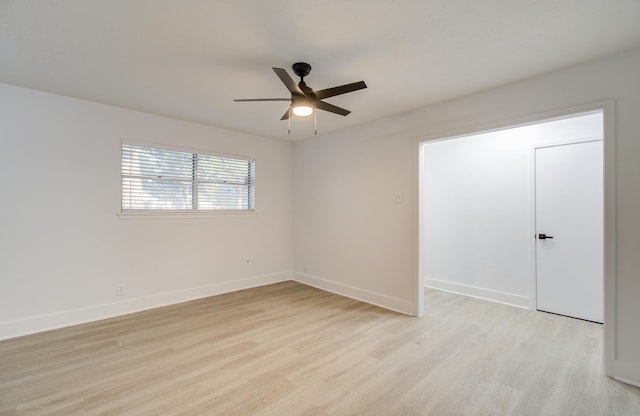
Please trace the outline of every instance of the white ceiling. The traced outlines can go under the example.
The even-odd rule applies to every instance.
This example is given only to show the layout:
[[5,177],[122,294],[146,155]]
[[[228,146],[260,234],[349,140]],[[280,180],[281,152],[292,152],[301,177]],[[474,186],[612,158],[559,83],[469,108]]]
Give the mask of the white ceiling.
[[296,61],[308,61],[314,68],[305,80],[314,90],[364,80],[370,88],[326,100],[353,112],[345,117],[319,111],[317,124],[320,134],[411,110],[634,47],[640,46],[640,0],[321,0],[0,0],[0,82],[2,82],[273,138],[292,140],[313,135],[313,118],[293,118],[291,136],[287,135],[287,122],[279,120],[288,107],[286,102],[235,103],[233,98],[286,97],[290,96],[270,67],[289,68]]

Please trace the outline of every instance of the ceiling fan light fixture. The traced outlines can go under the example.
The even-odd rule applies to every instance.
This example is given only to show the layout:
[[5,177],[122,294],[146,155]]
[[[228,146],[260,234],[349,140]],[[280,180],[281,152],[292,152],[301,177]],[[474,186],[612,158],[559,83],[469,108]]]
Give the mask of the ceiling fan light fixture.
[[293,115],[302,117],[306,117],[313,114],[317,115],[316,110],[321,110],[344,116],[350,115],[350,111],[324,101],[324,99],[356,91],[367,87],[364,81],[355,82],[334,87],[315,91],[308,86],[304,81],[304,77],[310,73],[312,67],[307,63],[301,62],[297,62],[292,65],[293,72],[301,78],[297,84],[291,77],[285,69],[274,67],[272,69],[290,93],[290,98],[268,98],[236,99],[233,101],[289,101],[289,105],[286,111],[280,120],[290,120]]
[[313,107],[307,104],[301,104],[293,107],[292,110],[293,114],[299,116],[308,116],[312,114],[313,112]]

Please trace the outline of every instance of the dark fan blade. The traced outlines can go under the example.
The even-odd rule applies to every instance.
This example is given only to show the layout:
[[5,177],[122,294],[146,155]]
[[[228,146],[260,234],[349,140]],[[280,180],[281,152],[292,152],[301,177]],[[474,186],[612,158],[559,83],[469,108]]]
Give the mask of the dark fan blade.
[[235,99],[232,101],[237,102],[249,102],[268,101],[291,101],[291,99],[289,98],[260,98],[258,99]]
[[301,90],[295,82],[290,76],[285,69],[272,67],[272,69],[292,94],[300,95],[304,95],[303,91]]
[[316,101],[314,104],[315,108],[338,114],[343,116],[347,116],[350,112],[350,111],[340,107],[321,101]]
[[280,120],[286,120],[290,118],[290,109],[288,109],[285,113]]
[[353,83],[317,91],[315,93],[315,97],[318,99],[322,99],[331,97],[351,92],[362,89],[367,88],[367,86],[364,81],[361,81]]

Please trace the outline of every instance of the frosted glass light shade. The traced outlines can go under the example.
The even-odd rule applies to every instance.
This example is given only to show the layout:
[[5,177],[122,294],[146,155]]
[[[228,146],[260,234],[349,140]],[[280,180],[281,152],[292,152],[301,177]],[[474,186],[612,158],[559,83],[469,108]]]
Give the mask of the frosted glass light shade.
[[306,105],[299,105],[294,107],[293,108],[293,113],[298,116],[308,116],[312,114],[314,109],[310,106]]

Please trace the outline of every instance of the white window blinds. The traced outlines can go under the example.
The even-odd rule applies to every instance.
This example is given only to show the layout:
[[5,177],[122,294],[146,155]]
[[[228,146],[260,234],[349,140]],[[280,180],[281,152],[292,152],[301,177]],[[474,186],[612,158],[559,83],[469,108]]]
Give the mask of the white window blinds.
[[123,143],[121,160],[122,188],[122,211],[187,211],[254,210],[254,196],[255,162],[250,159],[234,158],[179,151],[160,149]]

